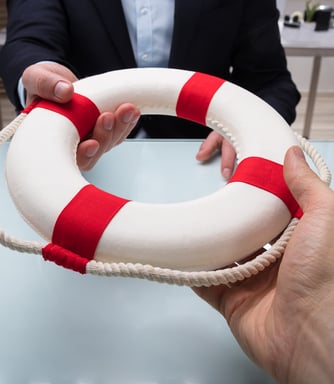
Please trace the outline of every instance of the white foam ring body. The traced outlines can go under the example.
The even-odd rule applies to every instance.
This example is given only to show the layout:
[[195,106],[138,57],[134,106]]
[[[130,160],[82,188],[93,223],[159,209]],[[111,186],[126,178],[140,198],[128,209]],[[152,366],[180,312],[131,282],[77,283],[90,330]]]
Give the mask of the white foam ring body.
[[[109,262],[126,262],[139,263],[182,270],[213,270],[239,260],[252,253],[277,236],[287,225],[291,218],[289,211],[277,196],[237,181],[210,195],[187,202],[168,204],[152,204],[131,202],[124,206],[110,223],[101,238],[94,259]],[[14,136],[8,152],[6,170],[8,186],[14,202],[25,219],[46,239],[50,242],[55,222],[61,211],[82,187],[88,184],[77,168],[75,157],[78,135],[72,123],[61,115],[37,107],[29,115]],[[213,97],[207,115],[207,125],[226,135],[236,148],[239,161],[250,156],[259,156],[282,164],[286,150],[297,142],[290,128],[272,108],[250,93],[229,83],[225,83]],[[177,98],[184,83],[192,76],[193,72],[165,69],[138,69],[112,72],[81,80],[74,85],[77,92],[86,96],[95,102],[101,112],[111,111],[124,102],[129,102],[138,106],[143,113],[176,115]]]

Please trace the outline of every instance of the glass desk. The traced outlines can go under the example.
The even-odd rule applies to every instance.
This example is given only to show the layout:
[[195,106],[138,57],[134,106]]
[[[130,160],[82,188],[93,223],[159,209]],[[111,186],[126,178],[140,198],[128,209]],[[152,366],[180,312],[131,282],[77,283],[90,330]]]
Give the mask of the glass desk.
[[[271,379],[248,360],[235,341],[224,319],[215,311],[193,293],[192,289],[127,278],[107,278],[92,276],[83,276],[43,261],[40,256],[22,254],[0,247],[0,384],[171,384],[274,383]],[[94,170],[86,174],[87,179],[108,191],[140,201],[161,202],[188,200],[211,192],[225,185],[219,173],[219,157],[202,166],[194,157],[201,142],[195,141],[143,141],[129,140],[105,155]],[[0,180],[0,226],[9,233],[23,239],[39,239],[37,235],[25,224],[15,210],[6,190],[2,168]],[[334,143],[315,143],[334,170]],[[0,160],[3,167],[6,150],[0,150]]]

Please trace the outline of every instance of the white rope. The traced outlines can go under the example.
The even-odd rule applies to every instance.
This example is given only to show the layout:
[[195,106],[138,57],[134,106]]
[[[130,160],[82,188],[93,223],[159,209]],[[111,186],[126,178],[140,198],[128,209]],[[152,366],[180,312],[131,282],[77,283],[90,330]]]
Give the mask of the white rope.
[[209,271],[191,272],[174,270],[155,267],[148,265],[126,263],[104,263],[93,260],[88,263],[87,268],[87,273],[103,276],[110,276],[133,277],[171,284],[194,287],[218,285],[224,284],[227,285],[243,280],[259,273],[282,256],[293,231],[298,222],[298,219],[293,219],[288,226],[279,240],[267,251],[258,256],[252,260],[242,264],[232,267],[214,271]]
[[332,177],[331,173],[327,165],[322,157],[310,142],[299,134],[295,132],[295,134],[301,145],[301,146],[305,152],[310,158],[317,169],[318,170],[320,179],[324,181],[326,184],[330,185]]
[[[156,267],[149,265],[126,263],[106,263],[93,260],[88,263],[86,269],[86,273],[103,276],[111,276],[134,277],[164,283],[187,286],[204,286],[219,285],[223,284],[228,285],[248,278],[260,272],[283,256],[286,247],[294,229],[298,223],[298,219],[293,218],[278,240],[266,251],[249,261],[230,267],[214,271],[187,272]],[[4,231],[0,229],[0,244],[8,248],[19,252],[37,254],[42,254],[42,249],[46,244],[18,239],[9,235]],[[331,173],[325,162],[313,146],[304,138],[296,134],[301,146],[305,152],[311,159],[318,171],[320,178],[329,185],[331,181]],[[8,125],[0,131],[0,146],[12,137],[27,115],[22,113]]]
[[[228,285],[245,279],[255,275],[282,257],[286,248],[288,242],[299,220],[295,218],[293,218],[281,236],[271,248],[253,259],[243,264],[239,264],[233,267],[214,271],[189,272],[160,268],[149,265],[126,263],[104,263],[93,260],[89,262],[86,268],[87,273],[104,276],[111,276],[134,277],[171,284],[190,286],[196,287],[203,286],[219,285],[223,284]],[[319,177],[329,185],[331,181],[331,173],[325,162],[313,146],[304,138],[296,133],[297,138],[306,154],[309,156],[319,172]]]
[[20,113],[16,118],[0,131],[0,146],[10,139],[14,134],[18,128],[22,123],[27,115],[26,113]]
[[9,235],[2,230],[0,230],[0,243],[4,246],[12,250],[25,253],[34,254],[41,254],[42,252],[42,248],[46,245],[42,243],[29,241],[25,240],[21,240]]

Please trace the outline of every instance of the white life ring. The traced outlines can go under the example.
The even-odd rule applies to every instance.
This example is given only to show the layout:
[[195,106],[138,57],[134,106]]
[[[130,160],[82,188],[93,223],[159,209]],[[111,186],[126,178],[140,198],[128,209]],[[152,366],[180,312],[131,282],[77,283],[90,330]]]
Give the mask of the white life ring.
[[[52,243],[45,247],[45,258],[53,259],[60,264],[71,264],[71,268],[83,272],[86,264],[90,261],[137,263],[186,271],[214,270],[245,258],[276,237],[285,229],[294,213],[284,197],[247,183],[243,178],[228,184],[218,191],[205,197],[186,202],[169,204],[150,204],[125,200],[96,189],[81,174],[76,164],[75,155],[80,136],[78,131],[84,136],[93,125],[99,113],[114,110],[120,103],[127,102],[135,104],[143,114],[156,114],[177,116],[198,121],[217,131],[232,143],[237,153],[238,161],[237,172],[243,163],[244,175],[265,171],[259,176],[266,181],[272,178],[285,195],[289,194],[282,177],[282,165],[287,148],[298,144],[296,137],[282,117],[263,101],[247,91],[227,81],[199,73],[173,69],[150,68],[115,71],[79,80],[74,84],[76,96],[72,102],[63,107],[43,101],[31,110],[13,138],[8,151],[6,165],[7,182],[13,201],[25,219],[43,238]],[[70,255],[74,256],[78,262],[61,262]]]

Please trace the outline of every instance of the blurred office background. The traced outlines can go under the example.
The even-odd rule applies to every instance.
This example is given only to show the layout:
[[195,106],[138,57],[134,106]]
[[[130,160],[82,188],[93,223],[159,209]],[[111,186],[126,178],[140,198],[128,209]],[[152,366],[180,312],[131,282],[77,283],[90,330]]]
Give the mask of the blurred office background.
[[[310,137],[312,139],[329,140],[334,139],[334,52],[332,56],[322,57],[320,73],[314,110],[312,121]],[[294,80],[302,94],[302,99],[297,110],[297,120],[292,127],[299,132],[303,132],[309,90],[313,65],[313,59],[311,56],[307,57],[292,57],[288,56],[288,65]],[[4,127],[16,114],[7,99],[0,79],[0,108],[2,123]],[[282,16],[291,14],[296,11],[303,11],[305,7],[305,0],[277,0],[277,4]],[[4,30],[6,23],[6,7],[5,9],[6,0],[0,0],[0,30]],[[334,0],[314,0],[313,3],[317,2],[334,8]],[[323,34],[326,38],[326,33],[334,34],[334,29],[328,32],[314,32]]]

